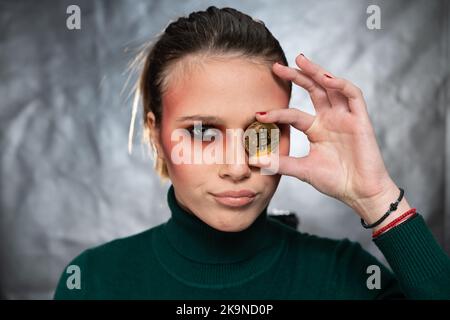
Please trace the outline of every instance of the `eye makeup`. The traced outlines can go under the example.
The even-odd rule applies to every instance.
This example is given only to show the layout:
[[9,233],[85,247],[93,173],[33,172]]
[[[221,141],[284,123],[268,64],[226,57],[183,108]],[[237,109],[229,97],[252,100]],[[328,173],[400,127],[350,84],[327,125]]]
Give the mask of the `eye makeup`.
[[[244,130],[243,141],[246,151],[250,156],[254,155],[261,156],[270,154],[278,148],[280,136],[280,128],[274,123],[263,123],[258,121],[254,121]],[[201,122],[201,126],[189,125],[191,126],[186,127],[193,139],[206,142],[211,142],[212,138],[222,133],[221,129],[217,128],[217,122],[205,120]],[[278,130],[278,132],[272,133],[272,130]]]
[[[188,130],[190,134],[194,139],[202,141],[211,141],[210,135],[211,136],[215,136],[221,133],[216,132],[221,130],[217,128],[216,128],[214,124],[206,123],[202,123],[201,127],[199,126],[192,125],[186,128],[186,130]],[[206,140],[205,139],[207,136]]]

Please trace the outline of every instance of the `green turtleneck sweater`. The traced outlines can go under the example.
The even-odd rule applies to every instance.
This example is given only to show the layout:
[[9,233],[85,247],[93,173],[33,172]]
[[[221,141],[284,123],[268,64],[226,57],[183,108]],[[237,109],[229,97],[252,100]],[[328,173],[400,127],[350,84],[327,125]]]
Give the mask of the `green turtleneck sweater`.
[[[222,232],[211,227],[178,205],[172,184],[166,194],[171,216],[167,222],[135,235],[115,240],[100,246],[86,250],[68,264],[79,266],[80,288],[69,289],[67,283],[73,281],[73,271],[62,273],[54,298],[59,299],[374,299],[407,297],[414,299],[450,299],[450,260],[433,237],[421,216],[417,215],[380,236],[374,240],[393,269],[395,276],[357,243],[346,240],[334,240],[302,233],[281,223],[267,215],[267,207],[249,228],[239,232]],[[376,285],[377,268],[371,269],[373,265],[380,267],[380,284]]]

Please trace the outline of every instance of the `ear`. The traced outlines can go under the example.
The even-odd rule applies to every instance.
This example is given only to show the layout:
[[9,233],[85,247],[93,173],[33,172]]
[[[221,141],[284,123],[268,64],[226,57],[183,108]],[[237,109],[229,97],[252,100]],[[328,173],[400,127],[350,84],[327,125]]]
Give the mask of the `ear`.
[[149,111],[146,117],[147,125],[149,129],[149,131],[151,142],[155,147],[159,158],[165,159],[161,142],[160,137],[160,129],[156,124],[156,120],[155,116],[153,112]]

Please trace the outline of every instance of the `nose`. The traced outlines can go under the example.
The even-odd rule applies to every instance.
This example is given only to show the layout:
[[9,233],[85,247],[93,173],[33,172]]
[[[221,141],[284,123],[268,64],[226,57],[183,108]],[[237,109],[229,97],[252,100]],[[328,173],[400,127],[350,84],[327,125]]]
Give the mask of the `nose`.
[[227,133],[225,153],[226,156],[225,163],[220,166],[219,176],[224,179],[230,179],[233,181],[240,181],[247,178],[251,176],[251,170],[248,164],[248,158],[243,141],[243,131],[238,130],[237,133],[233,130],[232,136]]
[[249,177],[250,177],[251,171],[247,163],[240,164],[238,163],[227,164],[227,163],[221,167],[220,172],[219,174],[221,178],[225,179],[229,179],[236,182],[239,181],[243,180]]

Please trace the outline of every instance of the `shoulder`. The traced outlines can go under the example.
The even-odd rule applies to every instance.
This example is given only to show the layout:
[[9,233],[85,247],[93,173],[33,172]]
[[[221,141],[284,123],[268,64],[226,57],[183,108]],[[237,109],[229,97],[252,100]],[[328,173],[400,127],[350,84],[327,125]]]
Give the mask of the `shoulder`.
[[[366,298],[401,297],[402,295],[398,288],[396,280],[390,270],[358,243],[347,238],[335,239],[315,235],[300,231],[276,221],[272,224],[286,234],[288,241],[288,252],[285,265],[291,266],[291,277],[298,277],[298,282],[314,291],[318,283],[324,283],[319,292],[321,296],[327,298]],[[380,290],[371,290],[366,283],[372,274],[380,274]]]
[[143,263],[151,262],[153,255],[152,247],[153,235],[161,229],[165,224],[160,224],[141,232],[129,236],[118,238],[103,244],[89,248],[80,254],[75,260],[81,260],[86,269],[90,270],[90,273],[94,273],[98,270],[102,270],[104,274],[106,269],[110,271],[117,270],[132,270],[140,268]]
[[[126,273],[133,273],[140,272],[151,265],[153,257],[151,246],[153,234],[163,226],[163,223],[154,227],[133,235],[116,239],[100,245],[89,248],[83,251],[70,261],[65,267],[59,279],[57,287],[54,296],[55,299],[82,299],[86,298],[87,288],[91,287],[101,279],[119,279]],[[82,290],[73,290],[69,288],[71,282],[76,282],[76,277],[78,271],[80,280],[79,286]]]
[[358,268],[361,270],[369,265],[375,264],[380,265],[382,264],[372,255],[362,247],[360,243],[353,241],[348,238],[335,239],[328,237],[320,236],[297,230],[278,221],[274,220],[270,223],[286,236],[290,255],[302,261],[309,261],[317,265],[326,266],[335,271],[338,269],[345,270],[352,264],[351,270]]
[[162,228],[163,224],[160,224],[139,233],[124,237],[115,239],[113,240],[97,246],[89,248],[82,253],[90,260],[97,259],[104,261],[109,259],[108,258],[121,260],[131,258],[137,253],[148,250],[152,241],[153,234]]
[[269,218],[272,228],[276,229],[287,237],[290,245],[297,249],[307,249],[307,251],[316,252],[320,254],[327,254],[325,255],[335,254],[339,255],[343,253],[349,253],[363,250],[360,244],[347,238],[339,239],[335,239],[314,235],[306,232],[300,231],[290,226],[275,219]]

